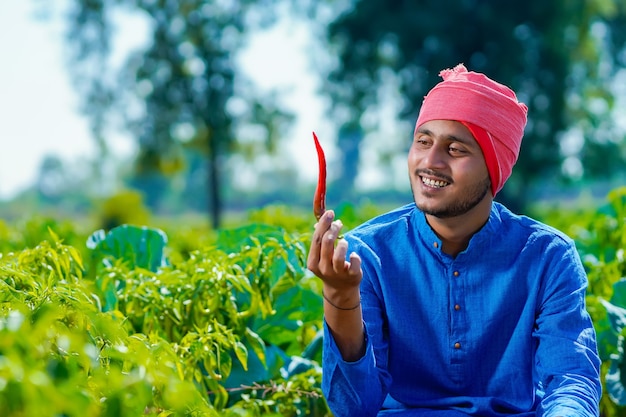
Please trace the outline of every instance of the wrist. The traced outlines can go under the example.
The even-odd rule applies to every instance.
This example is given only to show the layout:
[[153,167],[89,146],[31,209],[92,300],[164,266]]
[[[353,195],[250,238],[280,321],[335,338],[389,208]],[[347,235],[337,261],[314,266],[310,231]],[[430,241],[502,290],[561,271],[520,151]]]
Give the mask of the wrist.
[[340,290],[326,286],[322,290],[322,296],[326,303],[337,310],[348,311],[356,310],[361,304],[359,288],[352,290]]

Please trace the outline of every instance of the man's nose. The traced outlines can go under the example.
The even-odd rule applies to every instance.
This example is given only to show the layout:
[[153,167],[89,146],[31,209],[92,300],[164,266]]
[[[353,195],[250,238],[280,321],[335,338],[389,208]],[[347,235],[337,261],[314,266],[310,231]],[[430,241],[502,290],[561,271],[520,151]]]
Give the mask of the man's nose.
[[445,166],[447,162],[446,161],[448,156],[447,151],[443,146],[434,145],[425,151],[423,162],[425,168],[439,168]]

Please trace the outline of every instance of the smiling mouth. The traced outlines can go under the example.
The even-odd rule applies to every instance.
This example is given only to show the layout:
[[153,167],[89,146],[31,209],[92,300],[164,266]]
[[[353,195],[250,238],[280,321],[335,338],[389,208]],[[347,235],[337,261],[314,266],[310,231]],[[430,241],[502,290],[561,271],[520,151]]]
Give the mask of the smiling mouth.
[[450,184],[449,183],[449,182],[442,180],[433,179],[427,178],[420,176],[422,183],[427,186],[433,188],[443,188]]

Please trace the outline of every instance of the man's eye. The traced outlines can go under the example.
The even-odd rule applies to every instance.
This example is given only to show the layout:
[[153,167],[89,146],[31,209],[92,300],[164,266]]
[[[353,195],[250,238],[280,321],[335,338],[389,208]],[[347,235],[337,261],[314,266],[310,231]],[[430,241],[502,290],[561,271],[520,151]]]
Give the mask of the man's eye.
[[450,146],[449,148],[449,152],[455,154],[461,154],[465,153],[465,150],[461,148],[453,146]]

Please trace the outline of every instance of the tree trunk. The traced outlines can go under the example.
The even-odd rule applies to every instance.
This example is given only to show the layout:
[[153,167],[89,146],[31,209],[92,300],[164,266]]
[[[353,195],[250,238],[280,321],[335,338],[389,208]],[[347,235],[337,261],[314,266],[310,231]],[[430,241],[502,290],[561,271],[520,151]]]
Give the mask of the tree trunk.
[[221,157],[218,150],[218,141],[215,137],[208,140],[208,145],[209,149],[207,162],[208,166],[207,173],[207,196],[209,219],[214,230],[219,228],[221,224],[221,217],[222,205],[220,189],[221,165],[220,163]]

